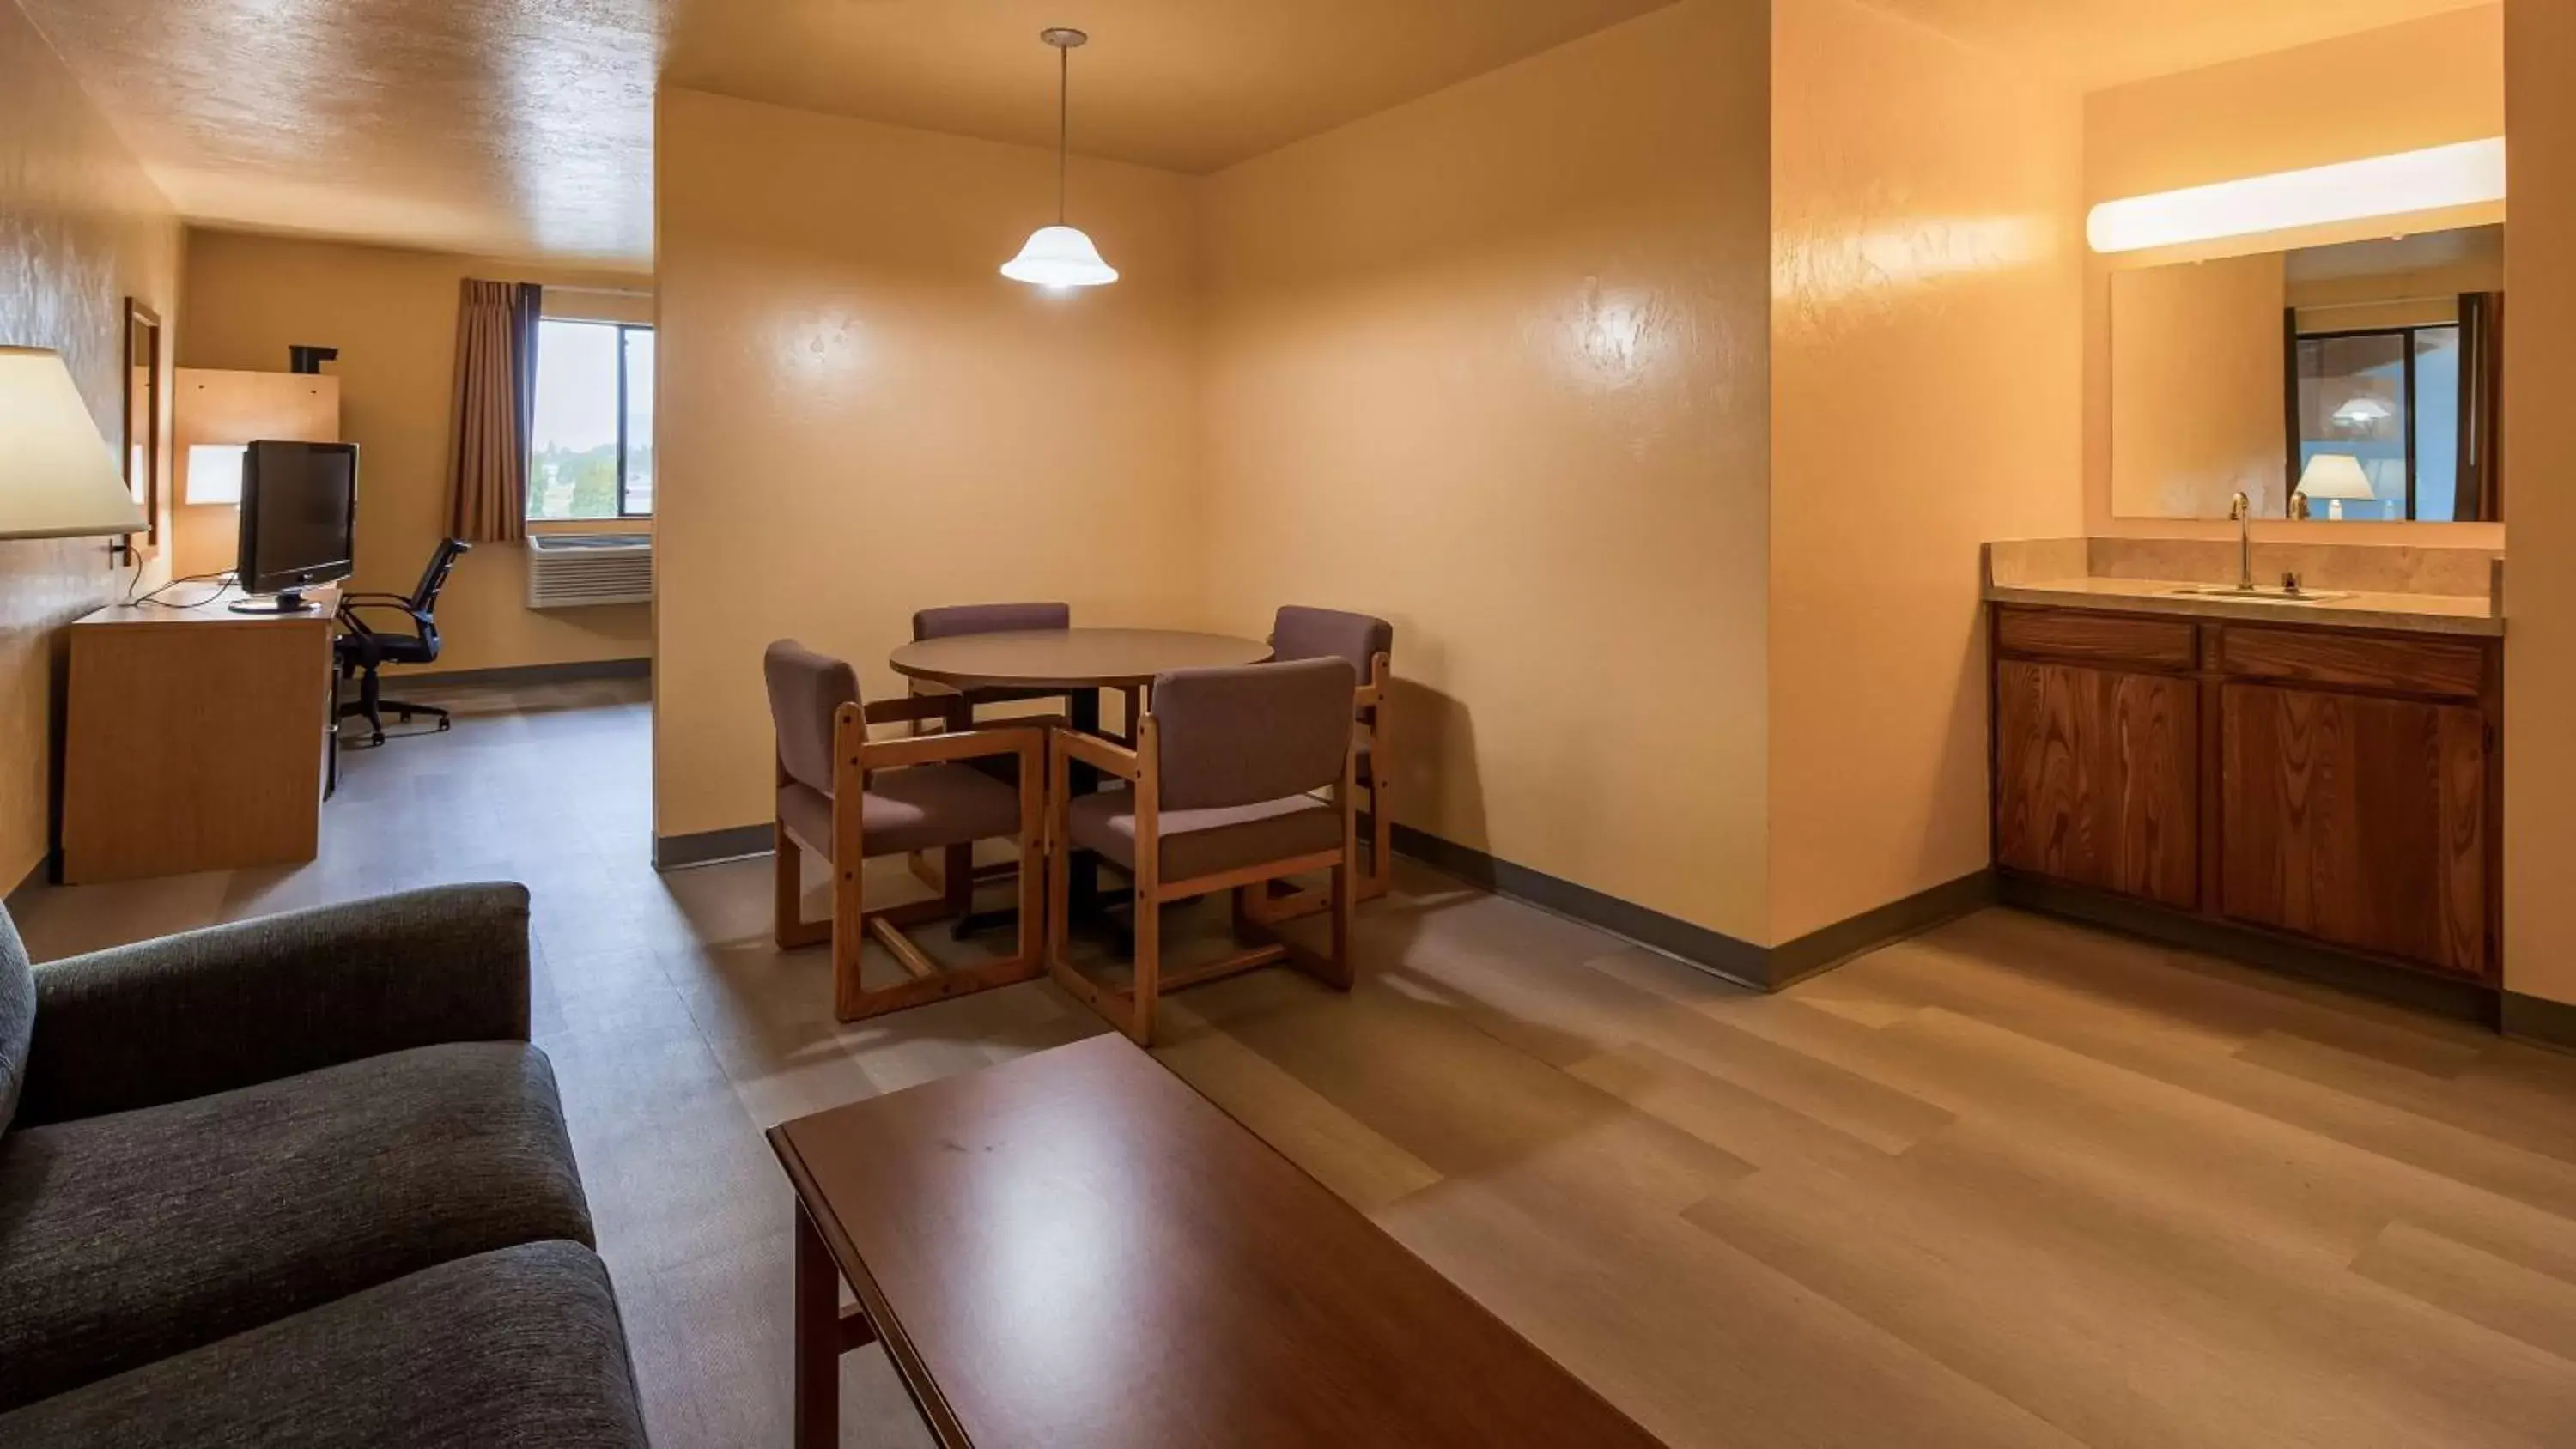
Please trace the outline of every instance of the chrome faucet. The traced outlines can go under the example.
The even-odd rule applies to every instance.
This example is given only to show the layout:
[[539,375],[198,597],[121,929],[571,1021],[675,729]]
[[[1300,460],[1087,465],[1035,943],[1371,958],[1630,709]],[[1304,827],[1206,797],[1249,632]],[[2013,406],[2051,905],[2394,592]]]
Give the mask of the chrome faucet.
[[2250,522],[2253,510],[2249,496],[2241,490],[2232,495],[2228,517],[2239,524],[2239,544],[2240,576],[2236,586],[2239,591],[2252,592],[2256,590],[2251,567]]

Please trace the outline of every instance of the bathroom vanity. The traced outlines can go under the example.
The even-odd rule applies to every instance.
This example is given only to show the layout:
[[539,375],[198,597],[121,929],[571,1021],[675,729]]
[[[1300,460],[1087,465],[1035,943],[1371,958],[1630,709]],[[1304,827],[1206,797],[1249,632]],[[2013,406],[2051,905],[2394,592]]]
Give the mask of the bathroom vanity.
[[[2497,564],[2460,550],[2390,550],[2379,560],[2350,549],[2303,549],[2308,597],[2211,589],[2225,556],[2200,543],[2139,545],[2165,579],[2097,573],[2114,540],[2068,540],[1989,548],[1992,850],[2007,897],[2134,926],[2195,924],[2194,945],[2240,941],[2492,987],[2500,978],[2501,615],[2495,607]],[[2487,595],[2368,585],[2469,582],[2486,565]]]

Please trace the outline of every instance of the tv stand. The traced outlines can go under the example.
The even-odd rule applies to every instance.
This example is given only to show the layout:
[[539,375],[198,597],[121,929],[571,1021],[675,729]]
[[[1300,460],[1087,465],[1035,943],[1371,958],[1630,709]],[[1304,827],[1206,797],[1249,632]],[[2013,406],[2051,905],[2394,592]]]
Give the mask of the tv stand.
[[283,615],[317,612],[319,606],[303,597],[299,590],[289,588],[273,596],[242,598],[228,604],[229,611],[242,614]]

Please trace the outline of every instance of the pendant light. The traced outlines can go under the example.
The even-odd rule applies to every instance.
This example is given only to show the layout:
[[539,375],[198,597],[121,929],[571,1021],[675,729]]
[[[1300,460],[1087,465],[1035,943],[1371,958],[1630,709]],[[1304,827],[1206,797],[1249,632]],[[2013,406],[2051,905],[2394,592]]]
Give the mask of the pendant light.
[[1040,40],[1059,50],[1059,202],[1057,223],[1035,230],[1016,257],[999,268],[1003,276],[1014,280],[1052,288],[1097,286],[1116,281],[1120,274],[1103,260],[1087,234],[1065,223],[1065,195],[1069,118],[1069,53],[1089,39],[1082,30],[1058,27],[1041,31]]

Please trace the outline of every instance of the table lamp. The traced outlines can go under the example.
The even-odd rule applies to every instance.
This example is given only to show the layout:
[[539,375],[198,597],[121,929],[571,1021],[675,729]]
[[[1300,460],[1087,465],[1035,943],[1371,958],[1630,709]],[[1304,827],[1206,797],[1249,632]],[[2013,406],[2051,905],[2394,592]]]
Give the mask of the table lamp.
[[2359,459],[2349,454],[2320,453],[2309,460],[2296,490],[2312,500],[2327,500],[2329,520],[2343,519],[2343,503],[2348,500],[2373,500],[2376,495]]
[[134,534],[149,527],[119,472],[114,452],[101,437],[61,356],[53,350],[0,346],[0,539],[59,538]]

